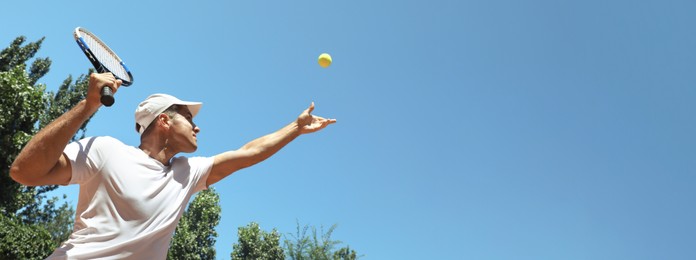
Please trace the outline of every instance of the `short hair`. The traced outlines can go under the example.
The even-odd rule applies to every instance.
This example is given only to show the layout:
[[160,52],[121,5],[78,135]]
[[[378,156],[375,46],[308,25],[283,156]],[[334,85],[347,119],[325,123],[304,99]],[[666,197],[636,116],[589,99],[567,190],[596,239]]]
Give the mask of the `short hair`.
[[[172,105],[163,111],[161,114],[165,114],[171,118],[172,118],[178,114],[179,105],[175,104],[173,105]],[[143,132],[143,134],[148,131],[152,128],[154,124],[151,123]],[[141,127],[137,122],[136,125],[136,131],[139,132]]]

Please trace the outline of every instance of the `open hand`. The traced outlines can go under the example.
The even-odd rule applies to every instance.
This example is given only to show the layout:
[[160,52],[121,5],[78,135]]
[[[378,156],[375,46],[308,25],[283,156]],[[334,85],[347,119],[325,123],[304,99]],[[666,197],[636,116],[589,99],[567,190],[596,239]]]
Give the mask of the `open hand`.
[[311,114],[314,109],[314,103],[312,102],[309,108],[302,112],[298,118],[297,122],[300,128],[300,134],[312,133],[320,130],[331,124],[336,122],[336,119],[327,119],[322,117],[316,116]]

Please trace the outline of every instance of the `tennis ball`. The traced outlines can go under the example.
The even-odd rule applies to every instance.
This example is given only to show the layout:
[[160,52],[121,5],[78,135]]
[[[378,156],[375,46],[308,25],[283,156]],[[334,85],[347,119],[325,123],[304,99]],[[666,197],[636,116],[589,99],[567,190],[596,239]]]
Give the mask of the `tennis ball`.
[[325,68],[331,65],[332,61],[332,60],[331,56],[327,53],[323,53],[319,56],[318,61],[318,62],[320,66]]

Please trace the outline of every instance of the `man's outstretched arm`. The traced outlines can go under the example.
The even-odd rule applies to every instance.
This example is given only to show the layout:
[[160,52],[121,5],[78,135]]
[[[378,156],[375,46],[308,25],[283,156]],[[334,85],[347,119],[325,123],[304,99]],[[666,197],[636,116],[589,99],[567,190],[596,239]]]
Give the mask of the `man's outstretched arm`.
[[111,73],[96,74],[92,73],[90,77],[87,98],[81,101],[69,111],[59,117],[37,133],[26,145],[14,161],[10,170],[10,176],[16,181],[27,186],[52,185],[66,185],[71,179],[71,168],[69,160],[62,152],[83,123],[98,110],[101,104],[99,98],[99,89],[105,85],[111,86],[114,91],[120,86],[120,80],[116,80]]
[[296,138],[301,135],[318,131],[335,122],[335,119],[327,119],[317,116],[311,114],[314,108],[313,102],[309,108],[301,113],[297,120],[275,132],[256,139],[246,144],[238,150],[230,151],[214,156],[214,164],[207,180],[207,186],[217,182],[236,171],[256,164],[270,157]]

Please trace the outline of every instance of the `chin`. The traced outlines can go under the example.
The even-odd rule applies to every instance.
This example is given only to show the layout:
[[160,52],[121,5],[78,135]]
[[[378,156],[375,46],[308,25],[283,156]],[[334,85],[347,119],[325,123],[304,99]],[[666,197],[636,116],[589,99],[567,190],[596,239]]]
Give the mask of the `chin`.
[[197,145],[195,145],[187,149],[185,149],[182,151],[185,153],[192,153],[196,151],[197,149]]

